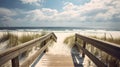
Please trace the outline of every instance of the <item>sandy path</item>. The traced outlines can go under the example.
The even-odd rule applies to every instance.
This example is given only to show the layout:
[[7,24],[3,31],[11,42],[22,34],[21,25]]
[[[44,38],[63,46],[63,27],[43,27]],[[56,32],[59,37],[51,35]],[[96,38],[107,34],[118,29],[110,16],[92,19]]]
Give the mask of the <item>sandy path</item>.
[[65,38],[71,35],[73,35],[73,33],[55,33],[55,34],[57,37],[57,42],[52,46],[47,49],[49,49],[49,53],[52,54],[53,54],[56,55],[54,54],[61,55],[69,55],[70,53],[71,48],[70,48],[65,44],[63,43]]
[[70,53],[71,49],[72,48],[70,48],[65,44],[63,43],[65,38],[68,36],[73,35],[73,33],[55,33],[55,34],[57,37],[57,41],[54,45],[49,47],[48,50],[49,50],[41,59],[35,66],[36,67],[42,66],[43,67],[52,67],[50,66],[55,67],[56,67],[57,64],[57,67],[65,67],[69,66],[70,67],[74,67],[71,55],[71,51]]

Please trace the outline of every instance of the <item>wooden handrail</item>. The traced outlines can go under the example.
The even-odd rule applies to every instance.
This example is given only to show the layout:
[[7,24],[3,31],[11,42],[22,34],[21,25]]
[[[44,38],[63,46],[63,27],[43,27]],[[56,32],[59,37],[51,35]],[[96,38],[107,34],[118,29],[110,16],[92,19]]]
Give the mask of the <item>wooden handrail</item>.
[[[87,37],[79,34],[75,34],[75,40],[76,40],[75,44],[82,50],[84,54],[82,55],[86,54],[98,67],[102,67],[101,66],[104,67],[106,67],[106,65],[92,54],[86,49],[85,48],[84,46],[86,45],[85,43],[88,43],[97,48],[102,50],[103,51],[104,51],[110,55],[120,60],[120,46],[116,44],[104,41],[93,38]],[[81,47],[77,41],[78,38],[82,40],[83,40],[84,44],[83,43],[83,47],[82,45]],[[103,65],[103,66],[102,66],[102,65]]]
[[[19,55],[28,50],[29,48],[32,48],[33,46],[37,46],[34,43],[36,43],[36,42],[45,42],[47,40],[52,38],[55,42],[57,38],[54,33],[50,33],[46,35],[39,38],[36,38],[36,39],[27,42],[11,48],[8,49],[7,50],[0,52],[0,67],[1,65],[10,60],[12,60],[12,62],[16,62],[17,59],[17,60]],[[12,65],[13,67],[20,67],[18,66],[19,64],[17,66]],[[46,46],[42,48],[45,48]],[[41,51],[44,51],[45,49]],[[12,63],[12,64],[15,64],[15,63]],[[45,44],[44,45],[45,45]],[[17,58],[17,59],[16,58]],[[17,62],[18,62],[18,61]]]

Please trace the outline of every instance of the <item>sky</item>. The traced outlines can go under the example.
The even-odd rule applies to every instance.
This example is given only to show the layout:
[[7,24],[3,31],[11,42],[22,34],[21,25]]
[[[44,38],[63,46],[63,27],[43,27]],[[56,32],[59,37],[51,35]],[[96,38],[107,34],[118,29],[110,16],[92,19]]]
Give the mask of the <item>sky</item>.
[[112,28],[110,27],[120,28],[120,0],[0,0],[0,27],[85,27],[102,28]]

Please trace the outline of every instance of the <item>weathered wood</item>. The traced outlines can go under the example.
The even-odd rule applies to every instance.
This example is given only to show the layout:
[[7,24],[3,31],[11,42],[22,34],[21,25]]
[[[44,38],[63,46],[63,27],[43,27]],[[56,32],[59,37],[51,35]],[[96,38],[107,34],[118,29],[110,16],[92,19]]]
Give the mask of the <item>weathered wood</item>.
[[77,34],[75,34],[75,43],[77,40]]
[[78,45],[80,49],[93,61],[97,66],[98,67],[107,67],[104,63],[97,58],[87,50],[79,45],[80,44],[76,43],[77,47]]
[[47,42],[43,41],[40,45],[41,48],[46,45],[44,44]]
[[45,51],[49,44],[47,44],[40,49],[32,56],[26,60],[25,60],[23,64],[20,65],[20,67],[24,67],[28,66],[33,63],[34,60]]
[[57,42],[57,38],[55,34],[52,32],[51,35],[52,33],[52,38],[50,39],[52,39],[56,42]]
[[[87,42],[83,41],[83,46],[84,50],[86,47],[86,43]],[[82,55],[83,59],[85,57],[85,53],[83,51]]]
[[66,55],[68,56],[56,54],[54,55],[55,54],[45,53],[45,55],[39,60],[35,66],[36,67],[74,67],[73,60],[72,61],[72,56],[70,55]]
[[36,45],[34,43],[38,42],[42,42],[46,40],[52,36],[52,37],[56,42],[56,37],[54,33],[49,33],[51,34],[48,34],[39,38],[37,38],[33,40],[27,42],[14,47],[1,52],[0,53],[0,66],[9,60],[10,60],[18,56],[22,53],[28,50],[28,49],[33,47],[34,46]]
[[100,40],[93,38],[88,37],[77,34],[76,33],[76,37],[81,39],[86,42],[89,43],[97,48],[98,48],[104,51],[110,55],[111,55],[116,58],[120,60],[120,45],[119,45],[112,43]]
[[14,58],[12,60],[12,67],[19,67],[19,57],[18,56]]

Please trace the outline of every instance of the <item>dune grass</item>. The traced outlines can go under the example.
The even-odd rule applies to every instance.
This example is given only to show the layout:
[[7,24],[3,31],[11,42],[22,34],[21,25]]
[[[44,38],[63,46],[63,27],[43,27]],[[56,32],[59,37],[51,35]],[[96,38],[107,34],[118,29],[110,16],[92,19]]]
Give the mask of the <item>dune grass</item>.
[[73,47],[75,42],[75,37],[76,36],[73,35],[69,36],[65,38],[63,43],[67,44],[69,47]]
[[116,38],[118,39],[115,39],[111,40],[113,39],[108,39],[107,41],[118,44],[120,45],[120,38]]
[[10,48],[18,45],[18,36],[11,33],[9,35],[9,41],[7,47]]
[[[97,47],[90,46],[92,47],[88,47],[93,50],[89,51],[96,56],[98,56],[98,58],[109,66],[118,67],[120,66],[120,61],[117,59],[113,57],[105,52],[101,51],[102,50],[95,48]],[[106,41],[120,45],[120,38],[116,38],[114,40],[111,36],[111,38],[106,38],[106,35],[105,35],[100,38],[99,39],[96,35],[94,36],[90,36],[90,37],[102,40]]]
[[[109,66],[110,65],[114,67],[119,67],[120,65],[120,61],[119,60],[115,58],[103,51],[89,44],[87,44],[86,49],[90,51],[91,53],[97,57],[102,61],[108,65]],[[102,40],[107,41],[112,43],[119,44],[120,46],[120,38],[113,39],[112,37],[110,38],[106,38],[106,33],[105,35],[100,38],[99,39],[96,35],[90,36],[88,37],[90,37]],[[74,47],[75,37],[73,36],[67,36],[69,37],[65,38],[64,43],[67,44],[72,47],[73,45]],[[82,43],[84,42],[80,39],[77,39],[77,40],[81,46],[83,46]],[[90,63],[89,62],[89,64],[90,64]]]
[[[0,40],[0,42],[3,42],[4,39],[4,41],[8,40],[8,45],[7,43],[6,49],[9,48],[11,48],[21,44],[29,41],[42,36],[46,34],[46,32],[34,33],[35,34],[27,33],[24,34],[24,31],[23,33],[20,37],[19,35],[9,32],[5,32],[7,33],[3,33],[3,35]],[[20,56],[23,57],[27,57],[29,53],[30,51],[31,53],[32,47],[31,49],[27,49],[29,50],[25,52]],[[32,33],[33,33],[33,32],[32,31]],[[40,44],[40,43],[39,42],[39,44]]]
[[[120,65],[120,61],[117,59],[106,53],[98,49],[93,50],[98,53],[96,54],[98,55],[99,53],[100,58],[103,62],[107,64],[115,67],[119,67]],[[101,37],[103,38],[97,38],[96,36],[96,39],[98,39],[106,41],[120,45],[120,38],[115,38],[114,40],[111,36],[111,38],[106,38],[106,36]],[[94,48],[95,48],[95,47],[94,46]],[[91,50],[91,52],[92,52],[92,51]],[[93,52],[93,54],[94,54],[94,53]]]
[[[25,33],[24,35],[24,31],[22,35],[20,35],[20,36],[10,32],[7,32],[10,34],[4,34],[4,37],[3,38],[7,37],[8,38],[8,42],[6,50],[7,48],[11,48],[21,44],[27,42],[36,38],[38,38],[47,34],[47,32],[36,32],[38,33],[34,32],[36,33],[30,32],[32,33],[28,32],[30,33]],[[19,56],[20,61],[21,59],[25,60],[29,55],[30,57],[32,53],[35,53],[33,52],[39,50],[37,49],[42,47],[40,47],[41,43],[42,42],[38,42],[33,44],[37,44],[38,45],[34,47],[29,49],[20,55]],[[10,66],[12,64],[8,64],[11,62],[7,63],[6,63],[2,66],[5,67],[8,65]],[[52,44],[55,42],[51,39],[49,43]],[[48,39],[46,42],[47,42],[50,40]]]
[[3,34],[0,38],[0,43],[7,41],[9,38],[9,33],[7,32],[8,33],[3,33]]
[[[24,34],[20,37],[18,41],[21,43],[24,43],[34,39],[45,35],[47,33],[45,32],[41,32],[41,34]],[[29,54],[32,50],[32,48],[29,49],[23,53],[22,53],[21,57],[28,57]],[[35,46],[36,48],[40,48],[41,47]],[[38,44],[37,42],[36,44]],[[40,46],[40,43],[39,44]]]
[[9,33],[9,36],[8,41],[9,39],[8,46],[6,47],[10,48],[18,45],[22,43],[24,43],[28,41],[32,40],[41,36],[43,35],[37,34],[32,35],[28,34],[24,34],[20,37],[17,37],[19,36],[12,33]]
[[31,34],[33,35],[28,34],[24,34],[20,37],[19,37],[18,41],[21,43],[25,43],[26,42],[34,39],[39,37],[44,36],[39,34],[33,34],[35,35]]

